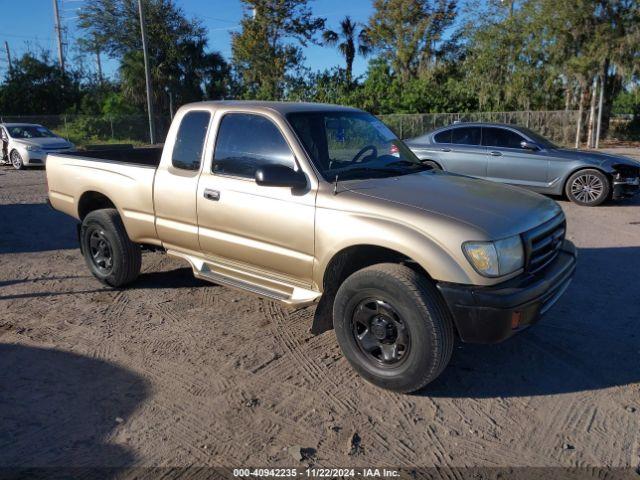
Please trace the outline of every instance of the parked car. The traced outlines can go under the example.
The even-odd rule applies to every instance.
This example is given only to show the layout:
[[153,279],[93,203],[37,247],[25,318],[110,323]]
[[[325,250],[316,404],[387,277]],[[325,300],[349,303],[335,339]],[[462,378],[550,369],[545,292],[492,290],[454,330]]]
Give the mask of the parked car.
[[37,124],[15,123],[2,123],[0,126],[0,140],[2,143],[2,159],[11,163],[15,168],[19,170],[27,166],[42,165],[45,163],[47,154],[55,152],[67,152],[75,150],[75,145],[69,141],[55,134],[42,125]]
[[439,129],[406,142],[417,156],[435,167],[451,172],[524,187],[543,194],[558,195],[564,194],[572,201],[580,205],[591,206],[599,205],[609,198],[618,199],[636,194],[640,188],[640,162],[625,157],[580,150],[560,148],[542,136],[526,128],[508,125],[485,123],[460,123]]
[[141,244],[186,260],[198,278],[234,287],[298,307],[318,303],[311,331],[317,333],[334,326],[339,344],[347,359],[364,378],[381,387],[407,392],[417,390],[436,378],[450,361],[455,334],[465,342],[488,343],[502,341],[536,322],[563,294],[575,271],[576,249],[565,237],[565,218],[556,201],[525,190],[434,170],[422,163],[379,119],[354,108],[318,104],[226,101],[184,105],[175,116],[163,149],[50,154],[46,173],[50,203],[55,208],[78,219],[81,251],[92,274],[107,286],[120,287],[134,281],[141,268]]

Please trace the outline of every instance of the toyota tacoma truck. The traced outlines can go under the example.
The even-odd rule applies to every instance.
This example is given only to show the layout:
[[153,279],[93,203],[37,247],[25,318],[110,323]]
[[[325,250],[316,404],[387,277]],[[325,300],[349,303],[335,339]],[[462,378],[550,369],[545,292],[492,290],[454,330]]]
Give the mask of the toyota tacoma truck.
[[439,171],[420,161],[378,118],[357,109],[320,104],[222,101],[187,104],[177,112],[163,148],[48,155],[46,169],[49,199],[52,207],[77,218],[81,251],[94,277],[116,289],[134,281],[141,270],[141,249],[150,247],[187,261],[197,278],[251,292],[296,307],[317,304],[311,332],[320,333],[333,327],[344,356],[365,379],[384,388],[405,392],[417,391],[439,376],[450,360],[456,337],[465,342],[492,343],[502,341],[536,322],[563,295],[575,272],[576,248],[565,238],[566,220],[555,201],[518,188]]

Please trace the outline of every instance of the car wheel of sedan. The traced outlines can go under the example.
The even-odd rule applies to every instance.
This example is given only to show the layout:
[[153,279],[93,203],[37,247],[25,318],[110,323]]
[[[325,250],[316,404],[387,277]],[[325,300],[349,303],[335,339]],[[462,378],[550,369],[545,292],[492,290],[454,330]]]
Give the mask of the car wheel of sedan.
[[116,209],[101,209],[89,213],[82,222],[80,239],[83,254],[86,262],[93,275],[104,284],[114,287],[119,287],[131,282],[138,276],[141,268],[141,250],[139,246],[131,241],[128,236],[121,219]]
[[594,169],[585,169],[575,173],[568,179],[566,187],[566,196],[573,202],[579,205],[586,206],[596,206],[601,204],[608,198],[610,191],[610,182],[606,175],[599,171]]
[[359,270],[344,281],[336,295],[333,312],[334,326],[339,344],[346,358],[357,372],[367,380],[380,387],[401,392],[412,392],[422,388],[439,376],[450,360],[454,341],[454,333],[450,315],[439,294],[427,277],[403,265],[393,264],[378,264]]
[[442,170],[442,168],[437,162],[430,160],[422,160],[421,163],[430,167],[434,170]]
[[13,166],[16,170],[21,170],[24,168],[24,164],[23,160],[21,156],[17,150],[12,150],[11,154],[10,155],[10,159]]

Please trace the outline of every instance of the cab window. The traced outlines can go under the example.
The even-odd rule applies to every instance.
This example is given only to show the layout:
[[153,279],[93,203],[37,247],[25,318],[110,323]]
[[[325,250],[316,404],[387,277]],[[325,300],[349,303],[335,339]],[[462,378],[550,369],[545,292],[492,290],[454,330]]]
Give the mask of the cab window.
[[254,179],[256,170],[263,166],[274,164],[295,168],[295,161],[294,156],[280,131],[272,121],[260,115],[235,113],[229,113],[223,117],[218,131],[213,162],[213,173]]
[[174,167],[186,170],[199,170],[210,118],[210,113],[206,111],[190,111],[184,115],[177,134],[172,156],[172,164]]

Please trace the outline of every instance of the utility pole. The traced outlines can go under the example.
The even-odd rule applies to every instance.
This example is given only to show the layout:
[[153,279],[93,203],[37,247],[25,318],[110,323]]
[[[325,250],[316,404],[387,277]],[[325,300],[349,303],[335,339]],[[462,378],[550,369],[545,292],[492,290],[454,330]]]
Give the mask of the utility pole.
[[146,28],[142,0],[138,0],[140,22],[141,26],[141,32],[143,52],[145,70],[146,92],[149,121],[150,141],[151,145],[156,143],[155,127],[152,96],[152,87],[147,49]]
[[7,57],[9,69],[9,74],[12,74],[12,61],[9,46],[7,41],[4,42]]
[[170,116],[170,120],[173,121],[174,112],[173,93],[170,87],[168,87],[169,104]]
[[96,55],[96,60],[98,77],[99,83],[102,84],[103,82],[103,75],[101,61],[100,53],[100,49],[96,47],[95,53]]
[[59,65],[63,74],[65,70],[64,63],[63,51],[62,34],[62,30],[60,22],[59,12],[58,7],[58,0],[53,0],[54,16],[55,28],[57,39],[58,45],[58,49]]
[[598,108],[597,127],[596,131],[595,144],[595,149],[599,148],[599,145],[601,133],[602,120],[603,110],[603,101],[604,93],[606,86],[607,73],[609,69],[609,61],[607,58],[604,63],[603,70],[601,74],[601,80],[600,78],[601,86]]
[[587,148],[594,148],[595,144],[594,139],[596,119],[595,120],[596,112],[596,102],[598,86],[599,75],[594,76],[591,93],[591,101],[589,117],[588,125],[587,138]]

